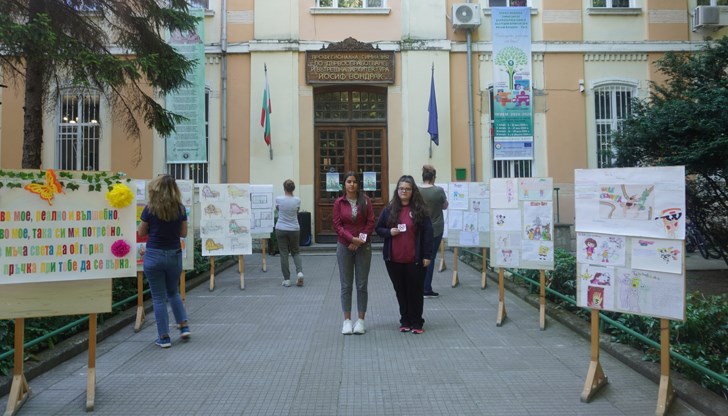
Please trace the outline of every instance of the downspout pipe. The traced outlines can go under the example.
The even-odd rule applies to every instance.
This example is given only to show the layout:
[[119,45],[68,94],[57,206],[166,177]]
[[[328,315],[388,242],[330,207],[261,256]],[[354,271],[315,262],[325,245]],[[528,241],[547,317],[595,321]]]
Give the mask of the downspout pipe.
[[228,143],[227,132],[227,119],[228,107],[227,96],[228,96],[227,79],[227,0],[222,0],[221,9],[221,183],[228,183],[227,147]]
[[476,182],[475,148],[475,139],[473,113],[474,109],[473,100],[473,85],[472,62],[472,29],[467,29],[467,71],[468,93],[468,117],[469,133],[470,155],[470,165],[471,181]]

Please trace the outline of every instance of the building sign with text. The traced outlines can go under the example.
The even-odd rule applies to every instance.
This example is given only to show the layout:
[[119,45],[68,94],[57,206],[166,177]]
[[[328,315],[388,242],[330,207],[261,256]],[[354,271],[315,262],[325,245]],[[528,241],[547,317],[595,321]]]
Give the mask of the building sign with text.
[[324,83],[328,84],[357,83],[384,83],[393,84],[395,79],[394,52],[390,51],[382,51],[366,43],[359,42],[351,37],[341,42],[334,43],[319,51],[306,51],[306,81],[310,84]]

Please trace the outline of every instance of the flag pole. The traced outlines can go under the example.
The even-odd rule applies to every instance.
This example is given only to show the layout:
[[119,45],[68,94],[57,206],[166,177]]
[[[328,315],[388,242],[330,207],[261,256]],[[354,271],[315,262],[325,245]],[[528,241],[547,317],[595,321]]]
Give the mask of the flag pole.
[[[433,154],[432,145],[433,140],[431,138],[429,141],[429,157],[431,160]],[[434,60],[431,65],[431,76],[433,80],[434,78]]]

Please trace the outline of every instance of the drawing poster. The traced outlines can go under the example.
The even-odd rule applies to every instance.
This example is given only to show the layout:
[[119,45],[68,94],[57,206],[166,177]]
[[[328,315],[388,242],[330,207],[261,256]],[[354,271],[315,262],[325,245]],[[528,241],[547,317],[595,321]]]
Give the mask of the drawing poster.
[[[450,210],[449,209],[445,209],[444,211],[443,209],[443,215],[444,227],[442,239],[446,241],[447,241],[448,235],[448,228],[449,214]],[[450,184],[447,183],[443,184],[437,184],[437,186],[441,187],[444,191],[446,196],[450,195],[449,194],[449,185]]]
[[624,236],[600,234],[577,233],[576,247],[577,253],[577,262],[582,263],[596,264],[608,266],[624,266],[626,259],[626,239]]
[[644,238],[631,238],[631,263],[633,268],[672,273],[681,273],[683,269],[684,249],[682,240],[667,240]]
[[447,239],[448,245],[452,247],[487,247],[490,242],[490,219],[489,215],[490,209],[490,193],[487,183],[481,182],[452,182],[443,187],[447,196],[449,205],[448,209],[444,211],[446,223],[445,232],[442,237]]
[[363,189],[365,191],[376,191],[377,189],[376,185],[377,183],[376,176],[376,172],[363,172],[363,182],[364,180]]
[[629,235],[668,239],[685,239],[685,167],[670,167],[626,168],[575,170],[576,231]]
[[580,264],[577,273],[577,277],[579,290],[577,294],[578,302],[592,309],[609,310],[614,310],[615,289],[614,291],[616,277],[615,268],[601,265],[584,264]]
[[550,270],[554,269],[554,258],[553,225],[552,178],[499,178],[491,180],[490,204],[491,208],[490,222],[491,236],[491,264],[496,267],[511,267],[529,269]]
[[684,320],[685,310],[685,281],[683,275],[634,269],[617,269],[617,278],[615,302],[614,310],[623,312],[677,320]]
[[[251,222],[253,217],[252,213],[250,185],[246,184],[198,184],[200,191],[200,204],[201,208],[200,221],[200,236],[202,244],[202,256],[237,255],[252,254]],[[262,204],[262,201],[256,201],[257,204]]]
[[273,233],[274,221],[274,206],[273,185],[250,185],[251,215],[251,226],[250,233],[252,237],[259,238],[270,238],[270,233]]

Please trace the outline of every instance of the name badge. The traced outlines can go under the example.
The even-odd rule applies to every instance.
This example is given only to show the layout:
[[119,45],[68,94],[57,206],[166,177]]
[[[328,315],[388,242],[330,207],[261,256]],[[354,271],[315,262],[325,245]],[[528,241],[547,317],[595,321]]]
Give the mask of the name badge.
[[359,239],[363,241],[364,242],[366,242],[367,236],[366,234],[362,233],[359,234]]
[[407,224],[398,224],[397,227],[400,232],[405,232],[407,228],[406,225]]

